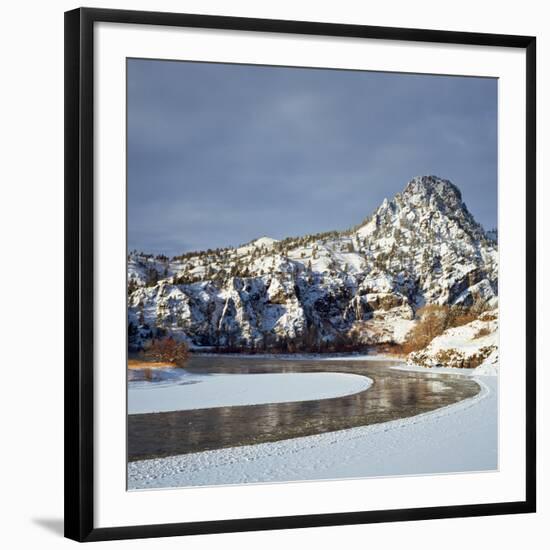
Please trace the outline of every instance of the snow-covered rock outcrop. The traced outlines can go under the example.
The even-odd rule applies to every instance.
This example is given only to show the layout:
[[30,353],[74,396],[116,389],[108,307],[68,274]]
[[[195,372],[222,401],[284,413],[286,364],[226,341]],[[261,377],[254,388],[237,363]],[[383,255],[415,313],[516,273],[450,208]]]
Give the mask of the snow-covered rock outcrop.
[[482,314],[479,319],[459,327],[450,328],[432,340],[430,344],[422,350],[410,353],[407,358],[407,362],[411,365],[416,365],[429,368],[438,367],[465,368],[476,369],[477,374],[491,374],[498,366],[498,311],[494,310]]
[[489,238],[464,205],[459,189],[449,181],[431,175],[412,179],[403,191],[384,203],[359,225],[346,231],[336,231],[277,240],[263,237],[240,247],[187,253],[171,259],[135,253],[130,254],[128,264],[129,293],[128,300],[129,345],[137,349],[155,333],[170,333],[196,346],[271,348],[288,346],[290,352],[345,338],[356,338],[364,344],[402,341],[417,308],[429,303],[468,306],[479,302],[497,306],[498,264],[497,242]]

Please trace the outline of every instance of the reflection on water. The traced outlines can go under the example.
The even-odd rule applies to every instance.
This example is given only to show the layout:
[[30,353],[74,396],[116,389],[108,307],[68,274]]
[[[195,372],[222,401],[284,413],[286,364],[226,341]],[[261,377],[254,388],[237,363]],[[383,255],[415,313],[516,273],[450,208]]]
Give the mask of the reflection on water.
[[151,380],[162,383],[173,376],[187,377],[199,374],[224,373],[253,374],[271,372],[341,372],[366,375],[374,381],[368,390],[349,396],[313,401],[228,407],[183,411],[128,415],[128,459],[133,460],[174,455],[240,445],[279,440],[377,423],[408,417],[451,404],[478,393],[479,387],[473,380],[459,376],[411,372],[389,369],[391,362],[355,361],[282,360],[232,357],[201,357],[193,356],[184,369],[174,369],[177,373],[159,370],[148,375]]

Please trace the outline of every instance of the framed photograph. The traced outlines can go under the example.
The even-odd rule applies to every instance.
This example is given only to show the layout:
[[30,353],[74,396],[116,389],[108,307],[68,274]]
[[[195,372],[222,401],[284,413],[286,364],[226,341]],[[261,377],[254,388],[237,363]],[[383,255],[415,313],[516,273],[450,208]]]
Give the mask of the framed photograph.
[[65,13],[66,346],[65,351],[65,536],[86,541],[535,512],[535,37],[83,8]]

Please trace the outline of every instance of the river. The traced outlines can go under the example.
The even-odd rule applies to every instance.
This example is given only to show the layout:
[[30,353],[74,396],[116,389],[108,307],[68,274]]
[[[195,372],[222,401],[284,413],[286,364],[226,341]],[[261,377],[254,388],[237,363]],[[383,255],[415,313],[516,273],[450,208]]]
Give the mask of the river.
[[[186,363],[185,372],[192,374],[246,374],[252,376],[263,373],[341,372],[368,376],[373,382],[369,389],[348,396],[298,402],[226,407],[128,415],[128,461],[170,456],[236,446],[275,441],[389,421],[409,417],[445,406],[476,395],[480,388],[476,382],[466,377],[446,374],[418,373],[392,369],[393,361],[310,359],[268,359],[251,356],[194,356]],[[163,378],[162,370],[157,370],[146,377],[153,385]]]

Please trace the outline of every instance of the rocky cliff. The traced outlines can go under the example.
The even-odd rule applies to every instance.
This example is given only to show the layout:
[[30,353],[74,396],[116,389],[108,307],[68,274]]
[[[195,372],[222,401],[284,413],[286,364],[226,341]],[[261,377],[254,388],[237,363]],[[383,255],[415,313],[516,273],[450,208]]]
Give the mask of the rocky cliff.
[[498,245],[474,219],[463,202],[459,189],[449,181],[433,176],[413,178],[403,191],[382,205],[360,224],[346,231],[292,237],[279,241],[264,236],[241,247],[192,252],[171,259],[135,253],[128,255],[128,292],[129,347],[137,350],[155,333],[169,333],[195,346],[238,347],[264,349],[313,350],[331,342],[352,341],[364,343],[401,342],[418,308],[428,303],[470,306],[481,301],[492,307],[497,306],[498,270]]

